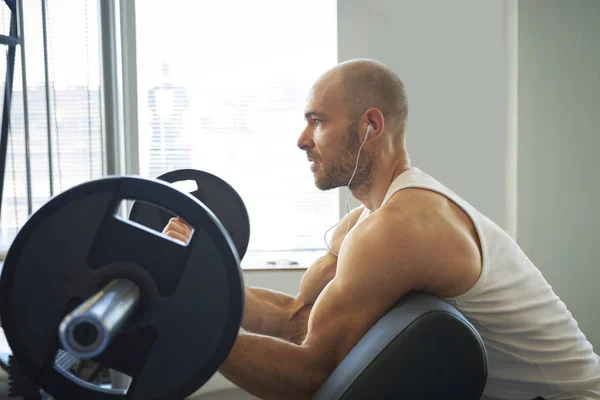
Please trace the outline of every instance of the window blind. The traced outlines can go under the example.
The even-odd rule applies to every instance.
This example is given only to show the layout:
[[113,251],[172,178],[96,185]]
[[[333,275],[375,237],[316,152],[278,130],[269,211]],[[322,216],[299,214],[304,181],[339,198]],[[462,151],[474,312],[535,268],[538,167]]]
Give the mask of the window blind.
[[[100,90],[98,10],[98,0],[48,0],[35,1],[23,1],[25,64],[26,88],[23,84],[23,71],[21,61],[21,48],[17,47],[6,174],[4,185],[2,214],[0,218],[0,250],[7,249],[31,212],[35,212],[54,195],[82,182],[102,176],[104,170],[103,159]],[[3,32],[8,32],[9,9],[3,4],[1,9],[0,28]],[[29,154],[26,154],[25,139],[26,122],[29,135]],[[31,180],[27,180],[26,159],[29,155]],[[0,75],[6,77],[6,62],[1,62]],[[27,115],[25,115],[24,93],[27,100]],[[4,91],[4,78],[0,83]]]

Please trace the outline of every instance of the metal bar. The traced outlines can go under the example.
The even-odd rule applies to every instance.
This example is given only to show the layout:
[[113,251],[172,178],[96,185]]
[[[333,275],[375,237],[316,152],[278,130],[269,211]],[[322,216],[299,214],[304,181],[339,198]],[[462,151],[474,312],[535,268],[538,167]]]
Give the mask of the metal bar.
[[49,80],[48,57],[47,25],[47,18],[46,14],[47,0],[41,0],[42,12],[42,26],[43,40],[44,62],[45,84],[46,106],[47,136],[48,159],[49,173],[50,196],[52,197],[54,193],[53,171],[52,148],[52,138],[50,100],[50,84]]
[[117,279],[112,281],[70,313],[65,316],[59,327],[59,338],[64,349],[70,353],[79,357],[88,359],[98,356],[106,349],[116,334],[127,321],[135,309],[140,297],[140,289],[132,282],[125,279]]
[[11,36],[1,35],[0,33],[0,44],[12,46],[15,46],[19,44],[19,39],[15,37]]
[[4,0],[5,3],[14,14],[16,11],[15,2],[18,0]]
[[125,173],[129,175],[137,175],[140,173],[139,158],[139,142],[137,69],[135,0],[120,1],[121,31],[121,46],[123,77],[123,111],[124,127]]
[[114,0],[101,0],[100,5],[100,21],[102,84],[103,117],[105,137],[105,166],[107,175],[114,175],[123,173],[124,167],[122,144],[120,109],[120,80],[119,57],[117,45],[118,41],[117,34],[117,12]]
[[21,69],[23,92],[24,131],[25,141],[26,180],[27,198],[28,215],[31,215],[33,209],[32,204],[32,190],[31,167],[31,157],[30,142],[29,127],[28,104],[28,93],[25,54],[24,24],[23,9],[22,1],[18,1],[18,13],[20,46],[21,58]]
[[87,80],[86,84],[87,104],[87,108],[88,142],[89,164],[90,180],[93,179],[93,154],[92,147],[93,149],[92,130],[91,107],[90,78],[89,59],[89,49],[88,8],[88,0],[84,0],[85,4],[85,17],[86,21],[85,36],[86,45],[85,43],[86,53],[86,76]]
[[[7,59],[6,82],[4,94],[4,98],[2,122],[0,134],[0,214],[1,216],[1,211],[5,173],[9,129],[12,97],[16,46],[9,46],[7,52]],[[15,14],[11,13],[10,32],[16,36],[16,21]]]
[[[100,139],[101,143],[100,147],[101,151],[101,174],[105,174],[106,171],[105,164],[106,166],[105,148],[106,141],[105,136],[105,123],[104,118],[105,114],[103,108],[103,89],[99,83],[99,94],[98,109],[101,116],[100,121]],[[97,0],[97,6],[99,18],[98,17],[99,26],[103,25],[102,24],[102,19],[100,13],[100,4],[102,0]],[[101,59],[103,56],[101,53]]]

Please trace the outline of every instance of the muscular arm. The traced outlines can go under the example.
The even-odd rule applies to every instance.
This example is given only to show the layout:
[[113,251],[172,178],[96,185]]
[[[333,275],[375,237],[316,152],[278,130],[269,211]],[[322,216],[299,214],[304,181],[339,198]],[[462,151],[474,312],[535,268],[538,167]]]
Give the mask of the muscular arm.
[[245,287],[245,305],[244,314],[242,322],[242,328],[250,332],[273,336],[279,336],[284,326],[288,321],[295,298],[286,294],[263,288]]
[[259,288],[247,287],[245,293],[246,294],[244,316],[242,323],[242,328],[249,332],[268,336],[274,336],[298,344],[302,342],[306,336],[309,316],[314,303],[324,288],[334,277],[337,261],[337,257],[333,254],[338,252],[349,226],[353,227],[363,208],[359,207],[351,211],[349,215],[342,219],[334,231],[332,237],[331,246],[333,253],[328,253],[315,261],[309,268],[302,279],[298,296],[294,297],[272,290]]
[[[241,334],[221,369],[221,373],[232,382],[258,397],[265,399],[309,399],[344,357],[376,321],[405,293],[423,287],[425,283],[424,269],[414,268],[416,262],[422,262],[405,240],[399,240],[397,231],[392,235],[380,227],[376,228],[365,220],[361,226],[350,234],[340,250],[336,276],[325,288],[314,305],[309,321],[306,339],[298,345],[259,335]],[[406,262],[398,264],[397,252],[404,252],[403,258]],[[398,243],[407,243],[407,248],[399,248]]]
[[[349,235],[340,249],[336,276],[327,285],[315,303],[309,321],[306,339],[298,345],[270,337],[252,334],[240,334],[227,359],[220,370],[225,377],[250,393],[263,399],[310,399],[340,362],[373,325],[406,293],[417,290],[425,290],[438,271],[447,270],[449,266],[444,260],[454,257],[453,250],[466,248],[464,235],[459,234],[447,224],[438,222],[438,215],[420,215],[413,209],[403,215],[387,214],[381,210],[367,219]],[[472,280],[472,269],[453,266],[453,281]],[[460,250],[463,258],[473,265],[478,261],[464,255],[468,252]]]
[[[248,331],[265,335],[282,337],[288,340],[302,336],[301,332],[306,332],[306,321],[300,324],[298,316],[302,314],[295,309],[296,298],[280,292],[256,287],[245,287],[245,307],[241,327]],[[192,231],[186,222],[177,217],[170,220],[163,230],[163,234],[184,243],[189,241]]]
[[242,328],[253,333],[277,337],[298,344],[302,342],[306,336],[309,316],[314,303],[319,295],[335,274],[335,266],[337,259],[331,255],[326,255],[316,260],[302,279],[298,296],[294,297],[273,290],[253,287],[245,287],[245,305]]

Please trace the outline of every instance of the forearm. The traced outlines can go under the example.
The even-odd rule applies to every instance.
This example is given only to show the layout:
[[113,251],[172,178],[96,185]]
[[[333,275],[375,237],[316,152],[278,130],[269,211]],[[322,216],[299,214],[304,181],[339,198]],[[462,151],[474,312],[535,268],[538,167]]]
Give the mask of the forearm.
[[238,338],[228,357],[221,367],[220,373],[233,383],[253,395],[265,400],[274,399],[278,400],[285,399],[293,400],[298,399],[310,399],[326,379],[327,374],[319,360],[309,348],[291,343],[278,338],[248,333],[241,333]]
[[246,287],[245,292],[245,302],[244,313],[242,323],[242,328],[250,332],[271,336],[279,336],[290,319],[295,299],[288,295],[275,291],[259,288]]

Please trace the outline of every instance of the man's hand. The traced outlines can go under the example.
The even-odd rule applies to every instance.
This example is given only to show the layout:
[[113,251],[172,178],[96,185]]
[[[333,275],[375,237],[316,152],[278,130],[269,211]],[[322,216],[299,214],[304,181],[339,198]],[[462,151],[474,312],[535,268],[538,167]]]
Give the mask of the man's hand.
[[170,219],[168,223],[163,230],[162,234],[172,238],[181,242],[187,244],[190,238],[192,233],[192,229],[179,217],[175,217]]

